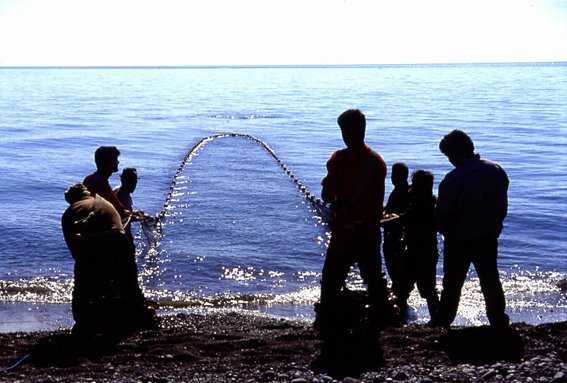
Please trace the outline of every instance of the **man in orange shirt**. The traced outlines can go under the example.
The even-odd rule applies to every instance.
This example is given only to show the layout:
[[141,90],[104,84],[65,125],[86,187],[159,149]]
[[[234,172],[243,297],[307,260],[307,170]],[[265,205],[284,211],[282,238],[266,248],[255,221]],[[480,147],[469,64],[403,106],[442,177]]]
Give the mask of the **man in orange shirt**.
[[120,152],[115,146],[101,146],[95,150],[94,158],[97,170],[84,178],[83,183],[92,195],[99,195],[113,205],[120,215],[122,219],[126,218],[129,214],[125,207],[116,195],[109,183],[109,179],[112,174],[118,171],[118,168]]
[[328,174],[322,181],[322,197],[324,201],[331,204],[332,214],[332,235],[322,272],[320,310],[321,322],[334,321],[340,314],[340,293],[351,266],[357,263],[362,277],[368,288],[369,299],[377,314],[383,318],[389,315],[386,282],[381,269],[381,259],[380,248],[381,242],[380,221],[382,217],[386,175],[387,169],[383,158],[364,143],[366,120],[364,115],[360,110],[350,109],[341,114],[337,119],[346,148],[333,153],[327,163]]

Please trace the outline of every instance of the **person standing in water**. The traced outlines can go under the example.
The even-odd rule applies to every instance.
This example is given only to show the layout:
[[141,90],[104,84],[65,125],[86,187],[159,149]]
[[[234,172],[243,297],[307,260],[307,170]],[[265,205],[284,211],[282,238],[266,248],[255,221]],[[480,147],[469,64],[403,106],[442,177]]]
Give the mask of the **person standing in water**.
[[84,178],[83,183],[92,195],[99,195],[113,205],[120,215],[122,219],[126,218],[130,213],[116,195],[113,190],[109,182],[109,179],[112,174],[118,171],[120,151],[114,146],[102,146],[97,148],[94,154],[94,158],[96,167],[96,171],[88,175]]
[[[135,221],[139,221],[149,218],[142,210],[135,210],[131,194],[135,191],[138,181],[138,176],[136,168],[131,167],[123,168],[120,178],[122,184],[114,188],[113,191],[119,200],[123,205],[127,211],[131,212],[131,218]],[[125,226],[126,233],[133,242],[133,236],[131,230],[131,222],[127,222]]]
[[327,323],[333,326],[333,322],[341,316],[340,294],[351,266],[357,263],[362,277],[368,288],[369,301],[380,321],[390,315],[386,281],[381,269],[381,239],[380,222],[383,212],[384,191],[387,168],[381,156],[365,144],[366,118],[359,109],[350,109],[341,114],[337,120],[346,148],[334,152],[327,163],[327,175],[322,181],[322,197],[325,202],[331,204],[332,214],[332,234],[322,272],[320,304],[318,312],[318,323]]
[[[405,247],[403,236],[404,227],[400,220],[391,224],[384,226],[384,237],[383,246],[384,262],[393,285],[397,282],[402,254]],[[384,211],[385,217],[402,214],[409,206],[410,200],[410,186],[408,182],[409,170],[406,164],[401,162],[397,162],[392,166],[391,181],[394,187],[388,198]]]
[[436,198],[433,193],[433,185],[434,177],[432,173],[426,170],[421,169],[415,171],[412,176],[411,201],[408,208],[397,217],[403,226],[403,233],[405,248],[401,255],[398,277],[393,284],[392,289],[397,298],[403,315],[407,309],[407,302],[411,292],[416,284],[422,298],[426,299],[431,319],[437,311],[439,300],[438,293],[436,289],[436,273],[439,254],[438,250],[437,233],[434,216],[436,202]]
[[506,172],[496,163],[489,161],[474,153],[474,144],[470,137],[462,130],[453,130],[442,139],[439,145],[440,150],[455,168],[447,174],[439,185],[438,198],[435,213],[438,230],[444,237],[443,287],[438,312],[430,323],[432,326],[449,327],[456,317],[462,288],[471,264],[475,267],[485,301],[488,320],[493,327],[508,327],[509,318],[505,311],[505,298],[497,266],[498,240],[503,228],[503,222],[507,214],[508,204],[507,194],[509,182]]
[[70,204],[62,216],[61,222],[64,238],[74,260],[74,284],[72,296],[72,311],[75,322],[72,333],[81,336],[90,336],[98,332],[109,333],[120,333],[145,328],[153,328],[157,324],[154,309],[148,309],[145,304],[145,299],[138,284],[137,271],[131,244],[125,233],[120,217],[114,206],[99,195],[93,196],[84,185],[79,183],[71,186],[65,191],[65,200]]

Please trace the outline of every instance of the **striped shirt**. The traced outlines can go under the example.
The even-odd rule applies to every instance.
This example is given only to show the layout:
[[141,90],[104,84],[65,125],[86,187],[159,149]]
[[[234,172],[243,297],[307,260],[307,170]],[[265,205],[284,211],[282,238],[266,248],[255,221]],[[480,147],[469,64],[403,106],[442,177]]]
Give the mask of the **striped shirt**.
[[506,172],[497,164],[482,158],[477,154],[460,162],[452,171],[447,174],[439,186],[438,199],[435,213],[437,226],[440,233],[447,237],[463,240],[481,238],[498,238],[503,228],[503,222],[507,214],[508,202],[507,193],[509,182]]

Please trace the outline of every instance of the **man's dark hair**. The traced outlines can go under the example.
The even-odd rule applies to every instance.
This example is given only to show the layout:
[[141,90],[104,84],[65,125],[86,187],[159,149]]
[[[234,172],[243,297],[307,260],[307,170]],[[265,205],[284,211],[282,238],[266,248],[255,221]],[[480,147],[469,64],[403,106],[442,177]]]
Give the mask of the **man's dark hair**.
[[453,130],[453,131],[443,137],[443,138],[440,142],[439,147],[440,151],[445,155],[449,157],[455,155],[464,158],[471,157],[474,153],[474,146],[473,142],[469,136],[464,132],[460,130]]
[[110,161],[113,161],[120,156],[120,151],[114,146],[102,146],[97,148],[94,154],[94,158],[97,168],[102,166]]
[[137,169],[132,167],[124,167],[120,176],[121,178],[123,177],[127,177],[129,176],[138,178],[137,177]]
[[342,132],[346,142],[347,146],[356,145],[362,144],[364,142],[366,123],[366,119],[364,114],[360,110],[356,109],[349,109],[344,112],[338,117],[337,122]]

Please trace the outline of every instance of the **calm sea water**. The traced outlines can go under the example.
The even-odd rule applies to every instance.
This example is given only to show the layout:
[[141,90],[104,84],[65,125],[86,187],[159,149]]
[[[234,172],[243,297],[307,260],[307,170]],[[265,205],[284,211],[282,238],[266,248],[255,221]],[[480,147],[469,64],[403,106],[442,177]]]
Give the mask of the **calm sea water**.
[[[66,207],[63,190],[94,170],[93,151],[100,145],[117,145],[122,152],[120,167],[135,166],[141,178],[134,196],[134,205],[152,215],[161,212],[179,165],[190,148],[203,137],[228,132],[250,134],[268,143],[307,189],[318,197],[328,156],[343,145],[335,119],[345,108],[361,108],[368,117],[367,143],[382,154],[388,164],[404,160],[412,170],[424,167],[434,172],[437,184],[452,167],[438,150],[438,141],[453,128],[463,129],[471,134],[479,153],[501,164],[511,177],[509,213],[501,239],[499,264],[512,320],[535,323],[567,320],[567,298],[556,283],[567,276],[567,176],[567,64],[503,64],[499,65],[399,66],[299,68],[224,68],[0,69],[0,331],[50,329],[73,324],[69,308],[73,265],[60,230],[60,216]],[[319,295],[319,282],[329,230],[275,159],[255,141],[240,137],[224,137],[206,141],[178,174],[159,242],[151,244],[140,230],[137,236],[140,282],[147,295],[163,303],[163,312],[236,309],[308,320],[313,318],[312,305]],[[475,272],[471,271],[464,289],[457,324],[485,324],[484,306]],[[424,303],[415,293],[411,299],[417,322],[428,320]],[[363,285],[355,272],[348,282],[356,288]],[[112,176],[111,185],[119,185],[118,175]],[[442,278],[440,261],[438,281]]]

